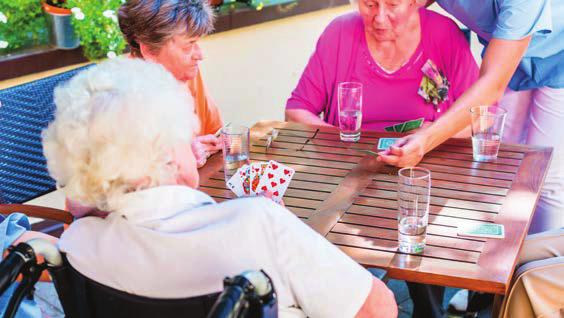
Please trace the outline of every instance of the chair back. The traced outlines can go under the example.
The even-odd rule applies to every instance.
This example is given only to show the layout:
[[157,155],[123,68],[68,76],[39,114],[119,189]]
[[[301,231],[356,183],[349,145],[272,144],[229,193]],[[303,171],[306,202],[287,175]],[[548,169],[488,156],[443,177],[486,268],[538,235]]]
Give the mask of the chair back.
[[48,174],[41,141],[41,132],[54,118],[55,107],[53,99],[53,93],[56,86],[66,81],[79,72],[91,66],[87,65],[83,67],[28,83],[5,89],[0,91],[0,203],[21,203],[29,200],[51,191],[55,188],[55,182]]
[[64,266],[50,270],[58,295],[67,318],[105,318],[109,317],[122,318],[191,317],[199,317],[206,318],[218,297],[219,293],[190,298],[176,299],[156,299],[129,294],[98,283],[88,278],[71,267],[63,253]]

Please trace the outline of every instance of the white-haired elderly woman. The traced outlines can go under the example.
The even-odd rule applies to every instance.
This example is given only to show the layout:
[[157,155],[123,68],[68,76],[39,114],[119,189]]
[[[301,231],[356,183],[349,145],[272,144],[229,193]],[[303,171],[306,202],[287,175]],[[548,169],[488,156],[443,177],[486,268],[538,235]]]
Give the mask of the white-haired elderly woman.
[[71,265],[84,275],[102,284],[133,294],[156,298],[183,298],[214,293],[222,290],[222,279],[249,269],[263,269],[271,276],[278,294],[280,316],[341,317],[394,317],[398,314],[394,297],[384,284],[307,226],[285,208],[264,197],[238,199],[217,204],[211,197],[197,190],[199,179],[195,158],[190,145],[198,123],[192,107],[192,97],[177,80],[161,66],[138,59],[118,59],[102,63],[81,73],[55,91],[56,116],[43,135],[44,149],[50,173],[70,199],[106,212],[106,217],[86,216],[74,221],[61,237],[58,247],[66,254]]

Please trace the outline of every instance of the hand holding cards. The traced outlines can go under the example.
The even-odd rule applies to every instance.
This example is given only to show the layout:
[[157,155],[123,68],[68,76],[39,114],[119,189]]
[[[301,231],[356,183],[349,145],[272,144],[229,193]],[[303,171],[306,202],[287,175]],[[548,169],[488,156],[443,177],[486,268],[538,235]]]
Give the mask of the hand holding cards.
[[295,172],[293,169],[272,160],[268,162],[257,162],[242,166],[227,182],[227,187],[239,197],[244,196],[252,196],[267,192],[272,194],[272,198],[275,202],[280,203],[286,191]]

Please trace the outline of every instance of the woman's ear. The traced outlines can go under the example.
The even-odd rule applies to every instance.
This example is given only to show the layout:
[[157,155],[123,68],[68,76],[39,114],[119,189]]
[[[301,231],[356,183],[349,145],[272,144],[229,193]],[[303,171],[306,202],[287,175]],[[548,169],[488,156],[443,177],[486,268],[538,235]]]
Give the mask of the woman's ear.
[[143,58],[150,61],[155,62],[156,62],[156,54],[154,54],[151,48],[147,45],[143,43],[139,43],[140,51]]

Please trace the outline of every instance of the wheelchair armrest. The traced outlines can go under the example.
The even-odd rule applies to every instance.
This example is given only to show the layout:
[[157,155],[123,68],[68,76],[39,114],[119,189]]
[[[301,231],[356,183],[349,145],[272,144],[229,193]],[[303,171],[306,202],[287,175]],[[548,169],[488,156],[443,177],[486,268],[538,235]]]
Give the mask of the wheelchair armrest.
[[30,217],[34,217],[43,219],[47,219],[63,223],[68,224],[72,223],[73,217],[71,213],[67,211],[51,208],[32,205],[20,204],[0,204],[0,214],[8,214],[18,212],[22,213]]

